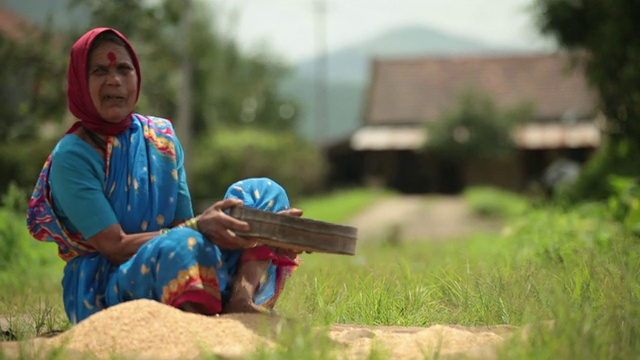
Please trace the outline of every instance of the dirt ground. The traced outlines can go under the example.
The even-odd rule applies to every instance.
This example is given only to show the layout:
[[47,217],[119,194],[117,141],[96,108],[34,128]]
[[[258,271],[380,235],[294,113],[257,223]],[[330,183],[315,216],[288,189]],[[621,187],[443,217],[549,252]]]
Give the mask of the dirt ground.
[[[72,354],[76,351],[89,351],[98,358],[108,358],[112,351],[147,359],[154,358],[198,358],[200,348],[226,358],[238,358],[253,351],[258,347],[276,347],[259,329],[265,328],[275,331],[283,319],[244,314],[209,317],[185,313],[161,304],[146,300],[138,300],[107,309],[80,323],[70,330],[51,339],[35,339],[25,345],[37,354],[43,354],[39,350],[64,345]],[[340,359],[367,359],[374,351],[386,354],[389,359],[458,358],[483,359],[496,358],[496,347],[519,330],[508,326],[467,327],[445,324],[426,327],[367,326],[352,324],[337,324],[330,329],[329,338],[340,346]],[[382,200],[350,220],[348,224],[359,228],[359,241],[385,240],[418,241],[446,241],[467,235],[475,231],[500,231],[500,224],[474,217],[459,197],[446,197],[406,196]],[[21,344],[14,342],[0,342],[0,347],[9,357],[18,356]]]
[[454,196],[428,196],[414,195],[383,199],[351,219],[347,224],[358,228],[358,241],[385,240],[394,236],[401,240],[414,241],[442,241],[451,240],[472,234],[474,232],[499,232],[502,225],[496,221],[480,218],[471,212],[462,198]]

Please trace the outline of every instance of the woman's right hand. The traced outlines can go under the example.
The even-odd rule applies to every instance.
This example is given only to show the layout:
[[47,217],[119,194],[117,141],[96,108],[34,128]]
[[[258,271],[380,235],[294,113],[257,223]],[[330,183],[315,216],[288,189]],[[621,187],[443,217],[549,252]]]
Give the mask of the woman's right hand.
[[197,218],[197,226],[199,230],[207,239],[221,248],[228,249],[239,249],[252,247],[255,242],[236,235],[235,231],[249,232],[250,228],[248,223],[230,216],[223,211],[236,206],[243,206],[242,200],[230,198],[215,203],[201,214]]

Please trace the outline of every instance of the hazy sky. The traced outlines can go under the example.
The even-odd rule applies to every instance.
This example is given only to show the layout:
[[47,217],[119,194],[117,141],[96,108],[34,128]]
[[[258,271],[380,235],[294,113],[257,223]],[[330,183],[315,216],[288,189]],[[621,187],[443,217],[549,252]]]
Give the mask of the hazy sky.
[[329,50],[334,50],[369,38],[396,27],[415,25],[425,25],[451,34],[463,36],[493,44],[524,48],[541,48],[544,43],[535,29],[531,13],[528,8],[535,0],[208,0],[217,5],[219,27],[235,37],[246,48],[265,47],[290,61],[300,60],[310,57],[320,49],[318,38],[318,5],[325,3],[325,15],[326,43]]

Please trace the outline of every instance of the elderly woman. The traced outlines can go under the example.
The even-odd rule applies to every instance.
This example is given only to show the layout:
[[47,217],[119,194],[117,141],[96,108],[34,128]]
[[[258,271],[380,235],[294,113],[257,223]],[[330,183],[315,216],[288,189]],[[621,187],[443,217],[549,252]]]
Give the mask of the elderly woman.
[[62,283],[65,309],[71,322],[76,323],[104,308],[135,299],[152,299],[188,311],[206,314],[225,312],[262,312],[273,307],[286,278],[296,264],[296,253],[274,250],[235,235],[234,231],[249,231],[249,224],[226,215],[225,210],[235,206],[249,206],[299,217],[301,210],[290,209],[285,191],[275,182],[266,178],[244,180],[232,185],[222,201],[217,202],[195,218],[185,175],[182,149],[169,120],[133,113],[140,92],[141,74],[137,57],[129,41],[115,29],[97,27],[83,35],[72,47],[68,75],[68,103],[70,111],[78,120],[61,139],[45,163],[29,204],[27,226],[37,240],[57,242],[60,257],[66,262]]

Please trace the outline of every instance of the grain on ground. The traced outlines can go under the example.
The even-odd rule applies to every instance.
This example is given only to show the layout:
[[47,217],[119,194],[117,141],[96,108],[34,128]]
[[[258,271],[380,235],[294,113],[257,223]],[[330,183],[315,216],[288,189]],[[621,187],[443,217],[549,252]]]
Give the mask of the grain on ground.
[[108,358],[114,355],[133,357],[164,359],[182,359],[197,358],[204,354],[214,354],[225,357],[236,357],[248,354],[260,347],[270,347],[274,345],[265,331],[273,328],[278,319],[259,315],[239,314],[212,317],[188,313],[155,301],[147,300],[136,300],[123,303],[106,309],[95,314],[81,322],[65,333],[48,340],[51,346],[61,346],[66,349],[88,353],[99,359]]

